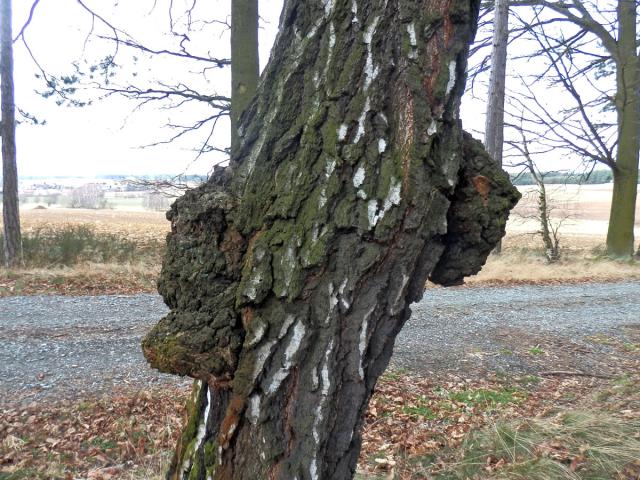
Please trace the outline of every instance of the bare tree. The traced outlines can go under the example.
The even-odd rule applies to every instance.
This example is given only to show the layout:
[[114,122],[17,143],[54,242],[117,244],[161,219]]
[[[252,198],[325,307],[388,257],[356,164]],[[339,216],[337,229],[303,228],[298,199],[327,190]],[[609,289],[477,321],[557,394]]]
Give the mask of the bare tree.
[[72,190],[71,195],[71,200],[70,204],[71,208],[101,209],[106,207],[105,193],[101,185],[94,183],[88,183]]
[[554,218],[554,212],[549,193],[545,184],[545,177],[554,172],[541,172],[533,158],[536,153],[550,153],[545,150],[532,151],[530,147],[530,141],[524,128],[523,114],[521,114],[519,124],[508,125],[519,132],[520,136],[519,141],[511,140],[507,142],[508,146],[517,153],[515,157],[520,160],[510,164],[511,167],[523,167],[524,171],[529,173],[535,184],[535,201],[536,207],[534,215],[526,215],[525,218],[531,218],[537,222],[539,226],[538,234],[542,241],[548,263],[554,263],[560,259],[560,228],[569,215],[563,215]]
[[2,123],[0,129],[2,139],[3,189],[2,196],[3,200],[4,250],[4,258],[7,267],[14,267],[22,264],[22,242],[20,225],[15,130],[16,125],[15,110],[13,68],[12,4],[10,0],[1,0],[0,37],[0,68]]
[[[564,110],[559,117],[538,101],[535,106],[540,112],[534,121],[545,123],[557,140],[568,134],[564,147],[581,154],[586,158],[609,166],[613,170],[614,185],[607,240],[607,250],[610,257],[629,258],[634,252],[634,230],[637,193],[640,140],[640,112],[638,93],[640,82],[640,61],[637,50],[637,9],[635,0],[618,0],[613,10],[599,3],[575,0],[571,2],[538,0],[512,0],[510,5],[534,7],[534,19],[524,18],[522,23],[532,35],[540,48],[534,54],[549,59],[547,69],[537,76],[541,79],[550,73],[555,84],[563,87],[574,103],[574,108]],[[617,120],[610,124],[596,120],[603,115],[593,115],[595,109],[605,110],[609,105],[615,109]],[[588,90],[601,92],[597,98],[587,101],[583,97],[585,90],[577,87],[577,82],[588,82]],[[600,85],[609,68],[615,75],[615,84],[612,91]],[[573,26],[573,30],[559,31],[557,26]],[[586,134],[588,147],[579,136]],[[612,128],[615,135],[608,136]]]

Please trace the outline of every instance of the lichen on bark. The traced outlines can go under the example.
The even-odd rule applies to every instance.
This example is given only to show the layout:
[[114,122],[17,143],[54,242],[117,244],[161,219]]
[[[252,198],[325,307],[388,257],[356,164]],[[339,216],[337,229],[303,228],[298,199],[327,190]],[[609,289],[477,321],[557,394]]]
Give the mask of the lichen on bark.
[[205,426],[201,439],[191,428],[179,447],[168,478],[182,479],[349,479],[354,473],[360,445],[362,417],[377,379],[389,362],[395,337],[410,314],[409,304],[422,296],[426,279],[453,284],[481,267],[492,246],[504,233],[505,218],[518,197],[505,175],[488,164],[480,146],[463,134],[457,113],[464,88],[466,56],[474,33],[478,7],[476,0],[389,0],[315,1],[287,0],[284,5],[279,36],[256,97],[244,115],[235,169],[219,169],[210,181],[176,201],[168,215],[173,225],[159,286],[171,311],[142,342],[145,355],[155,368],[204,381],[199,398],[210,398],[210,408],[193,408],[193,424]]

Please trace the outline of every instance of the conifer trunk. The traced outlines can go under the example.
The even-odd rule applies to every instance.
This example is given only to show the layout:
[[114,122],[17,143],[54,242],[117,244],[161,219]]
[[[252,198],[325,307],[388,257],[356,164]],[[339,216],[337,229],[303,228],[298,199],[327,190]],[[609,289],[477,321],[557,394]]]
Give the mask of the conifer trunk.
[[232,80],[231,115],[231,135],[232,145],[231,152],[233,158],[237,155],[240,144],[238,129],[241,116],[255,95],[259,79],[259,45],[258,33],[259,11],[258,0],[232,0],[231,28]]
[[[504,137],[504,114],[506,83],[506,72],[509,31],[509,0],[495,0],[491,63],[491,69],[485,129],[485,147],[489,156],[493,158],[501,168],[503,161]],[[499,254],[503,248],[500,241],[493,252]]]
[[362,418],[378,378],[389,362],[395,338],[410,313],[409,304],[421,298],[427,278],[446,285],[461,283],[463,277],[477,272],[504,232],[507,215],[519,197],[506,176],[485,153],[481,145],[462,131],[458,117],[469,45],[476,31],[478,0],[286,0],[274,51],[254,100],[243,116],[236,169],[218,169],[207,184],[191,191],[174,204],[168,216],[173,223],[159,288],[171,311],[143,340],[145,357],[156,369],[198,379],[190,404],[189,418],[167,478],[199,480],[317,479],[345,480],[353,477],[360,448]]
[[1,0],[0,7],[0,78],[2,121],[0,128],[0,133],[2,140],[3,184],[2,196],[3,202],[3,235],[4,262],[6,267],[16,267],[22,264],[22,245],[19,212],[18,181],[16,155],[14,87],[13,72],[12,11],[11,0]]

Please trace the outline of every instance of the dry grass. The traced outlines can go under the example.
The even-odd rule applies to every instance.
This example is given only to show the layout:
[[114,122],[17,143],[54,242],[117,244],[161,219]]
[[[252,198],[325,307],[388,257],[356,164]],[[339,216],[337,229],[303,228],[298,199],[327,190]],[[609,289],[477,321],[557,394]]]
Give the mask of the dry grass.
[[134,264],[99,264],[89,263],[70,267],[66,267],[51,269],[20,269],[12,270],[0,269],[0,296],[50,294],[93,295],[139,293],[152,293],[156,291],[156,282],[160,269],[160,265]]
[[471,285],[492,284],[547,283],[562,283],[596,281],[611,281],[640,279],[640,262],[617,262],[593,254],[589,251],[567,252],[559,262],[552,264],[547,263],[542,253],[534,250],[521,250],[505,249],[501,255],[492,255],[478,275],[468,278],[466,283]]
[[640,438],[637,433],[640,429],[640,421],[636,419],[623,419],[602,411],[568,410],[547,418],[500,422],[475,432],[468,437],[461,448],[462,458],[458,464],[453,464],[443,477],[461,479],[470,478],[536,480],[573,480],[609,478],[613,479],[633,478],[634,473],[640,473]]

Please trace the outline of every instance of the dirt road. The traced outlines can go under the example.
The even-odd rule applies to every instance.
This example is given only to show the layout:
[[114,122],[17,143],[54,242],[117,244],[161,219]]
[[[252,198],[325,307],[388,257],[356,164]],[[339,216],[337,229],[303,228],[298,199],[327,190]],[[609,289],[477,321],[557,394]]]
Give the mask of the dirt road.
[[[640,357],[640,281],[603,284],[437,289],[427,289],[423,301],[414,305],[412,317],[398,338],[392,363],[394,367],[433,374],[457,372],[463,375],[488,371],[509,374],[537,373],[552,370],[570,370],[615,377],[619,361]],[[144,387],[150,384],[176,384],[189,381],[159,374],[147,367],[138,345],[143,334],[167,310],[160,298],[153,295],[131,296],[67,297],[63,296],[0,298],[0,403],[41,401],[50,398],[77,397],[109,391],[121,387]]]

